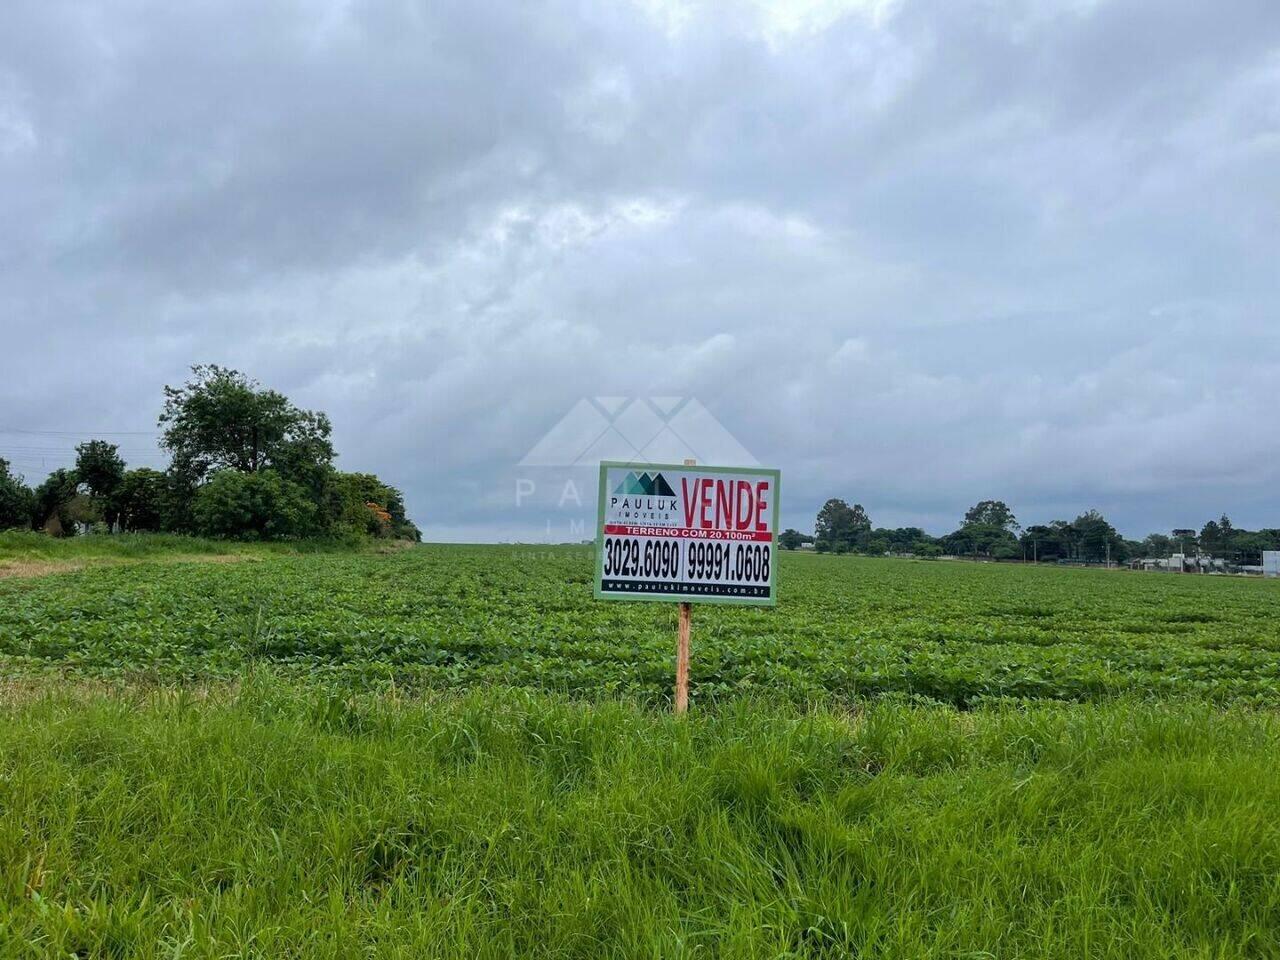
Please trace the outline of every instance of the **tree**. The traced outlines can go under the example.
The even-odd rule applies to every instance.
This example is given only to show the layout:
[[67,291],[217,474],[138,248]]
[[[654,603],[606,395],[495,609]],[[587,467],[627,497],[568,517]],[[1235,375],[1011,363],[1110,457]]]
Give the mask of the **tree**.
[[161,530],[178,533],[193,533],[195,529],[193,511],[198,485],[189,477],[171,468],[165,474],[165,485],[160,507],[161,517]]
[[1275,549],[1275,543],[1266,531],[1252,532],[1244,530],[1234,530],[1231,544],[1232,558],[1236,563],[1259,566],[1262,562],[1262,555],[1264,551]]
[[1199,536],[1199,546],[1203,552],[1212,556],[1226,557],[1236,552],[1239,548],[1235,542],[1238,533],[1247,533],[1247,531],[1236,531],[1229,517],[1225,513],[1216,521],[1210,520],[1203,527]]
[[1147,557],[1154,558],[1166,557],[1175,552],[1173,549],[1174,543],[1168,535],[1153,533],[1144,538],[1141,544],[1141,550]]
[[911,552],[919,557],[932,558],[936,558],[942,554],[942,548],[937,541],[932,538],[918,540],[912,546]]
[[1216,521],[1210,520],[1203,526],[1199,535],[1199,544],[1202,551],[1211,556],[1223,553],[1223,537],[1221,528]]
[[853,546],[858,549],[866,550],[872,529],[872,522],[864,508],[861,504],[855,503],[852,508],[851,522],[853,529]]
[[998,500],[983,500],[976,504],[967,511],[964,518],[963,526],[987,526],[1014,532],[1020,528],[1012,511],[1005,502]]
[[110,527],[114,527],[117,519],[113,497],[123,480],[125,472],[125,462],[119,455],[117,446],[102,440],[92,440],[76,447],[77,454],[75,472],[78,481],[86,487],[89,494],[93,499],[96,510]]
[[1014,533],[1018,528],[1016,519],[1007,504],[998,500],[982,500],[966,511],[961,528],[941,539],[942,546],[950,552],[958,555],[967,554],[990,557],[996,559],[1013,559],[1021,556],[1021,549]]
[[1185,554],[1194,549],[1197,545],[1197,538],[1196,531],[1191,528],[1176,528],[1171,531],[1171,539],[1176,542],[1179,548],[1177,552]]
[[109,497],[124,479],[125,463],[118,453],[118,446],[102,440],[92,440],[76,447],[77,456],[75,470],[79,482],[84,484],[91,495],[99,497]]
[[11,472],[9,462],[0,457],[0,530],[15,528],[29,529],[32,524],[32,518],[34,507],[34,496],[21,477]]
[[56,536],[69,536],[75,533],[75,521],[71,516],[68,509],[72,501],[77,495],[78,482],[74,472],[61,468],[54,471],[34,491],[34,510],[32,520],[34,526],[44,528]]
[[956,531],[942,538],[940,543],[948,552],[957,555],[968,555],[988,557],[996,559],[1011,559],[1022,556],[1018,541],[1010,531],[1000,526],[982,523],[967,523]]
[[105,519],[103,511],[103,502],[85,493],[77,492],[62,508],[59,514],[60,521],[64,523],[69,520],[72,525],[70,529],[74,530],[82,525],[88,528],[92,528],[105,523]]
[[331,487],[334,515],[340,527],[374,536],[419,541],[422,535],[417,527],[406,517],[403,498],[399,491],[382,482],[376,475],[364,473],[346,473],[333,471]]
[[843,499],[831,498],[823,506],[818,513],[815,522],[815,546],[820,552],[834,551],[838,542],[845,542],[849,539],[852,526],[852,510]]
[[121,529],[131,532],[156,531],[163,529],[168,479],[164,473],[150,468],[140,468],[126,471],[113,497],[113,508]]
[[238,371],[212,365],[195,365],[191,368],[194,377],[181,387],[165,386],[165,405],[158,424],[163,428],[162,446],[171,453],[174,471],[198,485],[216,470],[230,469],[248,474],[270,469],[316,491],[334,457],[329,419],[322,413],[300,409],[279,392],[267,389]]
[[407,517],[403,496],[399,490],[390,486],[386,486],[387,496],[386,509],[391,519],[393,535],[398,539],[421,542],[422,534],[416,524]]
[[197,491],[192,512],[196,531],[207,536],[246,539],[278,539],[302,536],[312,532],[316,525],[316,506],[303,487],[272,470],[245,472],[223,468],[216,473]]
[[869,540],[871,531],[871,522],[862,506],[856,503],[852,508],[842,499],[832,498],[827,501],[819,512],[815,524],[815,545],[819,550],[843,553],[864,547]]
[[1229,542],[1235,531],[1235,529],[1228,515],[1224,513],[1219,519],[1218,524],[1222,532],[1224,539]]
[[[390,518],[388,513],[384,524],[378,516],[378,511],[386,514],[386,488],[375,475],[364,473],[346,473],[335,471],[332,476],[332,490],[336,502],[334,506],[336,520],[340,527],[375,536],[388,536],[390,532]],[[371,503],[375,509],[371,510]]]
[[1037,561],[1055,560],[1071,556],[1071,545],[1074,539],[1070,531],[1070,525],[1060,520],[1048,525],[1032,525],[1025,528],[1019,541],[1025,556],[1029,559]]
[[869,552],[883,554],[919,554],[922,544],[934,544],[933,538],[918,527],[906,527],[902,528],[877,528],[870,533]]
[[802,546],[805,541],[805,536],[794,529],[788,528],[779,536],[778,543],[782,549],[791,550],[795,550]]
[[1077,536],[1078,555],[1086,561],[1099,561],[1109,559],[1113,561],[1122,562],[1127,559],[1128,551],[1126,542],[1098,511],[1090,510],[1078,517],[1072,524]]

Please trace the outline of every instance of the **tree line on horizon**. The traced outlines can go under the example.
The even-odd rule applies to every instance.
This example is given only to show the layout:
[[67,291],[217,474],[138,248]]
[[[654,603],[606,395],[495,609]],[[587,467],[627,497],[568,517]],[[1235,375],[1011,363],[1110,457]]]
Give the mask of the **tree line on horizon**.
[[1061,520],[1021,527],[1010,507],[1002,500],[983,500],[969,509],[957,530],[936,538],[917,527],[875,528],[863,505],[832,497],[818,511],[812,536],[789,528],[779,536],[779,546],[792,550],[811,543],[818,552],[856,553],[868,555],[905,554],[923,557],[970,556],[994,560],[1021,560],[1094,562],[1125,562],[1134,557],[1165,558],[1177,553],[1227,559],[1243,564],[1260,564],[1263,550],[1280,550],[1280,529],[1270,528],[1254,531],[1236,528],[1226,514],[1205,524],[1199,531],[1191,528],[1174,529],[1168,534],[1154,533],[1139,541],[1125,539],[1097,510],[1088,510],[1071,521]]
[[223,538],[271,540],[353,536],[421,540],[420,530],[407,518],[402,493],[371,473],[348,473],[335,469],[330,420],[324,413],[301,409],[279,392],[266,388],[238,371],[214,365],[194,365],[191,379],[179,387],[166,386],[164,405],[158,421],[162,429],[161,446],[171,456],[165,471],[144,467],[129,469],[115,444],[96,438],[76,446],[75,467],[57,469],[33,489],[0,458],[0,530],[14,528],[42,530],[56,536],[68,536],[83,528],[105,532],[170,532]]

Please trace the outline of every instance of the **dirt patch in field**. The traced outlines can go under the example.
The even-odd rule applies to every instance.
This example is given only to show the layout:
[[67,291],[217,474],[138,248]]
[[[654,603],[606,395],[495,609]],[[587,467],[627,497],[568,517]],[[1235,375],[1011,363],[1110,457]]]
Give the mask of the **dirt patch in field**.
[[79,571],[83,569],[156,563],[160,564],[183,563],[230,563],[248,561],[257,561],[263,558],[246,554],[176,554],[166,556],[134,558],[79,558],[71,560],[20,560],[0,561],[0,579],[15,578],[32,578]]
[[68,572],[82,569],[87,565],[87,561],[32,561],[18,560],[0,562],[0,579],[7,578],[21,578],[38,577],[56,573]]

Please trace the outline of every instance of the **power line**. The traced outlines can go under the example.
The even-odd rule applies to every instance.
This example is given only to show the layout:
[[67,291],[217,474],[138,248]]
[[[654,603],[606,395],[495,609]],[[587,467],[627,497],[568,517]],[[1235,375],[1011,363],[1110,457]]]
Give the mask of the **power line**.
[[160,435],[160,431],[156,430],[140,431],[109,431],[93,429],[89,430],[38,430],[0,427],[0,434],[19,434],[23,435],[74,438],[110,436],[146,436],[155,437]]

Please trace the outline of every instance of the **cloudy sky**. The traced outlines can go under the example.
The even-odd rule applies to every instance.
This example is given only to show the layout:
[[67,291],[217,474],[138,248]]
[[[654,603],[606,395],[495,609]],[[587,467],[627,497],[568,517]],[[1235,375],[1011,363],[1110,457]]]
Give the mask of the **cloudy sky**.
[[[529,461],[541,441],[636,411],[631,431],[660,430],[672,411],[694,411],[757,461],[783,469],[783,524],[807,530],[826,496],[862,501],[878,526],[914,524],[944,533],[976,498],[1005,498],[1025,524],[1100,508],[1128,535],[1194,525],[1227,510],[1239,526],[1280,526],[1280,9],[1275,0],[1046,0],[959,2],[865,0],[564,2],[76,2],[6,0],[0,37],[0,454],[35,481],[89,435],[113,438],[134,465],[161,465],[154,434],[163,389],[197,361],[231,365],[331,416],[343,468],[373,470],[402,488],[430,539],[563,538],[573,519],[594,514],[591,475]],[[714,440],[689,441],[705,459],[723,454]]]

